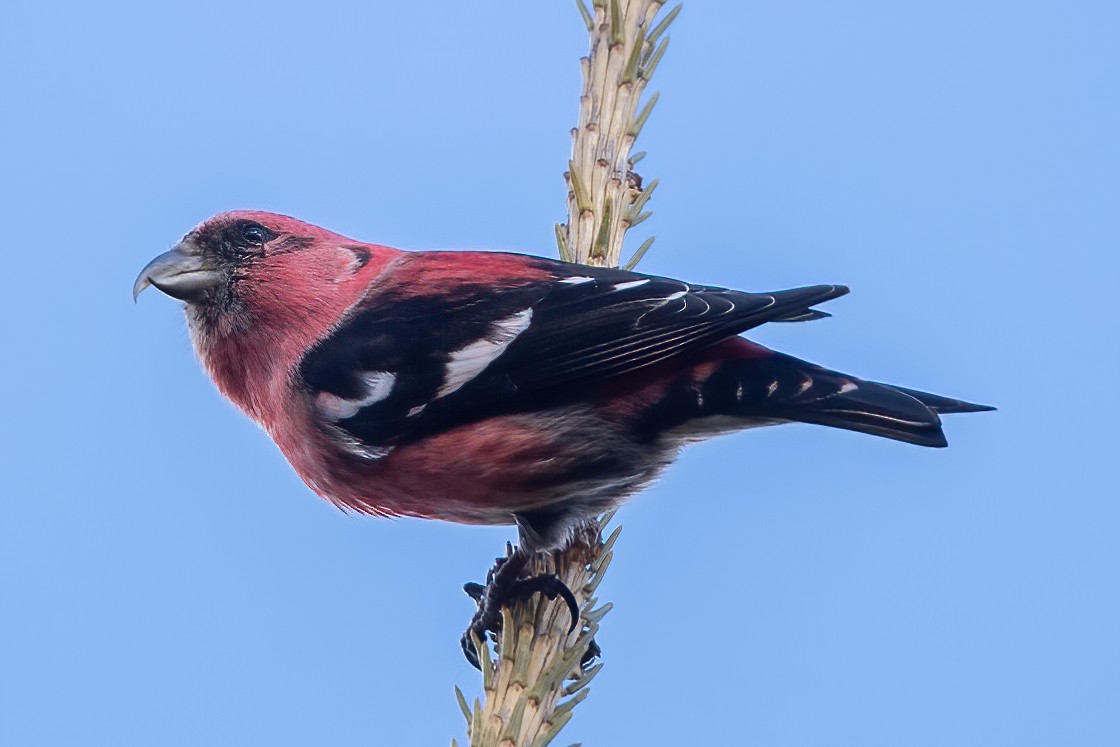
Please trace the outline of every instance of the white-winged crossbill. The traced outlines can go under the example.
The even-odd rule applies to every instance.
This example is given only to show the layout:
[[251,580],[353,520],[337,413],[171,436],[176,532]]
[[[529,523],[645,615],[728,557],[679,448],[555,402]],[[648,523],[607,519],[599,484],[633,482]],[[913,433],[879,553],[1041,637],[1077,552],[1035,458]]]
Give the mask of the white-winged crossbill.
[[472,524],[517,524],[533,550],[562,547],[574,529],[647,485],[687,443],[737,429],[790,422],[818,423],[926,446],[946,446],[939,415],[991,408],[838,373],[752,343],[738,334],[769,321],[802,321],[827,316],[811,307],[849,292],[843,285],[821,285],[767,293],[748,293],[613,269],[596,268],[518,254],[479,252],[407,252],[353,240],[294,219],[261,211],[219,214],[190,231],[174,248],[145,266],[134,286],[134,296],[150,284],[185,303],[190,334],[199,356],[221,392],[266,430],[311,489],[338,506],[369,514],[418,516]]

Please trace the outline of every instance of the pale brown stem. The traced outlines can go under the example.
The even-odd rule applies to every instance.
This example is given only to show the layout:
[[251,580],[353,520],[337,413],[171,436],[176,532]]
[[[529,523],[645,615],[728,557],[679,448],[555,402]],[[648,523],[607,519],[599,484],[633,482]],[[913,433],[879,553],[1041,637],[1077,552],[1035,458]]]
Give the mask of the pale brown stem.
[[[679,5],[655,23],[664,0],[594,0],[590,10],[577,0],[590,34],[590,54],[580,61],[583,78],[578,125],[572,131],[572,155],[565,177],[568,187],[568,221],[555,227],[562,259],[597,266],[619,266],[626,230],[649,216],[645,207],[657,183],[655,179],[642,185],[633,168],[640,156],[631,156],[631,149],[656,100],[656,93],[639,109],[643,91],[669,40],[663,32],[679,11]],[[571,717],[573,708],[588,694],[587,684],[601,670],[602,662],[587,669],[580,665],[610,604],[597,605],[595,590],[610,562],[618,528],[604,541],[601,532],[610,517],[606,517],[580,534],[566,551],[534,559],[526,574],[556,573],[574,594],[581,609],[580,625],[569,635],[569,613],[565,603],[536,596],[502,611],[502,633],[498,641],[478,641],[484,694],[471,705],[456,687],[471,747],[546,747]],[[632,268],[648,248],[652,237],[642,244],[626,266]]]

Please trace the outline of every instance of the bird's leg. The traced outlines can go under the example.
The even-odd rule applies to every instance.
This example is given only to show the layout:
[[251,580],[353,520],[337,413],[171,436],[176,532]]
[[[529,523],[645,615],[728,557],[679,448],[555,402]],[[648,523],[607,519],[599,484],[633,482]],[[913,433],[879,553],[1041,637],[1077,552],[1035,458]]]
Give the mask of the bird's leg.
[[501,610],[512,603],[527,599],[537,593],[541,593],[551,600],[560,597],[566,604],[572,618],[568,631],[572,633],[581,617],[578,604],[572,592],[560,578],[553,574],[541,574],[524,578],[519,578],[533,556],[519,546],[505,557],[498,558],[488,574],[485,585],[472,582],[464,585],[464,591],[476,601],[479,607],[461,640],[461,644],[465,657],[475,668],[481,668],[476,648],[472,639],[472,633],[481,641],[485,641],[488,633],[498,633],[501,628]]
[[476,582],[467,582],[463,588],[465,593],[477,602],[480,607],[482,606],[484,597],[488,586],[492,583],[495,575],[506,563],[513,554],[513,548],[511,544],[507,543],[507,551],[505,556],[496,558],[494,564],[487,573],[485,584],[480,584]]

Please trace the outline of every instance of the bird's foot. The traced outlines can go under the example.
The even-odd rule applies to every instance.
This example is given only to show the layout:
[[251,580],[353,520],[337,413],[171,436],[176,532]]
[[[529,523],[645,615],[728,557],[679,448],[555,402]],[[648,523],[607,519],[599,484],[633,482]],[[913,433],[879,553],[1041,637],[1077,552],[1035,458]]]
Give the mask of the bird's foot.
[[[528,599],[535,594],[541,593],[551,600],[561,598],[566,604],[571,617],[568,633],[574,631],[580,618],[580,610],[574,595],[564,582],[554,574],[541,574],[524,578],[519,578],[531,557],[519,548],[506,557],[498,558],[488,574],[485,585],[471,582],[464,585],[464,590],[478,604],[478,608],[467,630],[462,637],[461,644],[465,656],[471,665],[480,669],[479,654],[474,642],[475,636],[481,642],[485,642],[488,633],[499,634],[501,630],[501,610],[516,602]],[[588,661],[599,653],[598,647],[593,644],[595,653],[584,658]]]

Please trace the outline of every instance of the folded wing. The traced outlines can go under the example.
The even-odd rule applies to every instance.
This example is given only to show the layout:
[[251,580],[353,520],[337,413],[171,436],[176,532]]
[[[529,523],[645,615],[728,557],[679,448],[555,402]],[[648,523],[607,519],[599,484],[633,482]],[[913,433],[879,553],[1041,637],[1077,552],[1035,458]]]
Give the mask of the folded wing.
[[[847,293],[845,286],[823,285],[766,293],[748,293],[611,269],[593,268],[525,257],[525,278],[470,276],[439,294],[420,293],[408,284],[406,271],[380,278],[343,324],[306,355],[299,372],[324,423],[349,443],[375,457],[393,445],[460,423],[579,396],[588,383],[625,374],[712,344],[769,321],[800,321],[822,316],[810,307]],[[408,256],[408,262],[470,263],[491,256],[466,253],[422,253]]]

